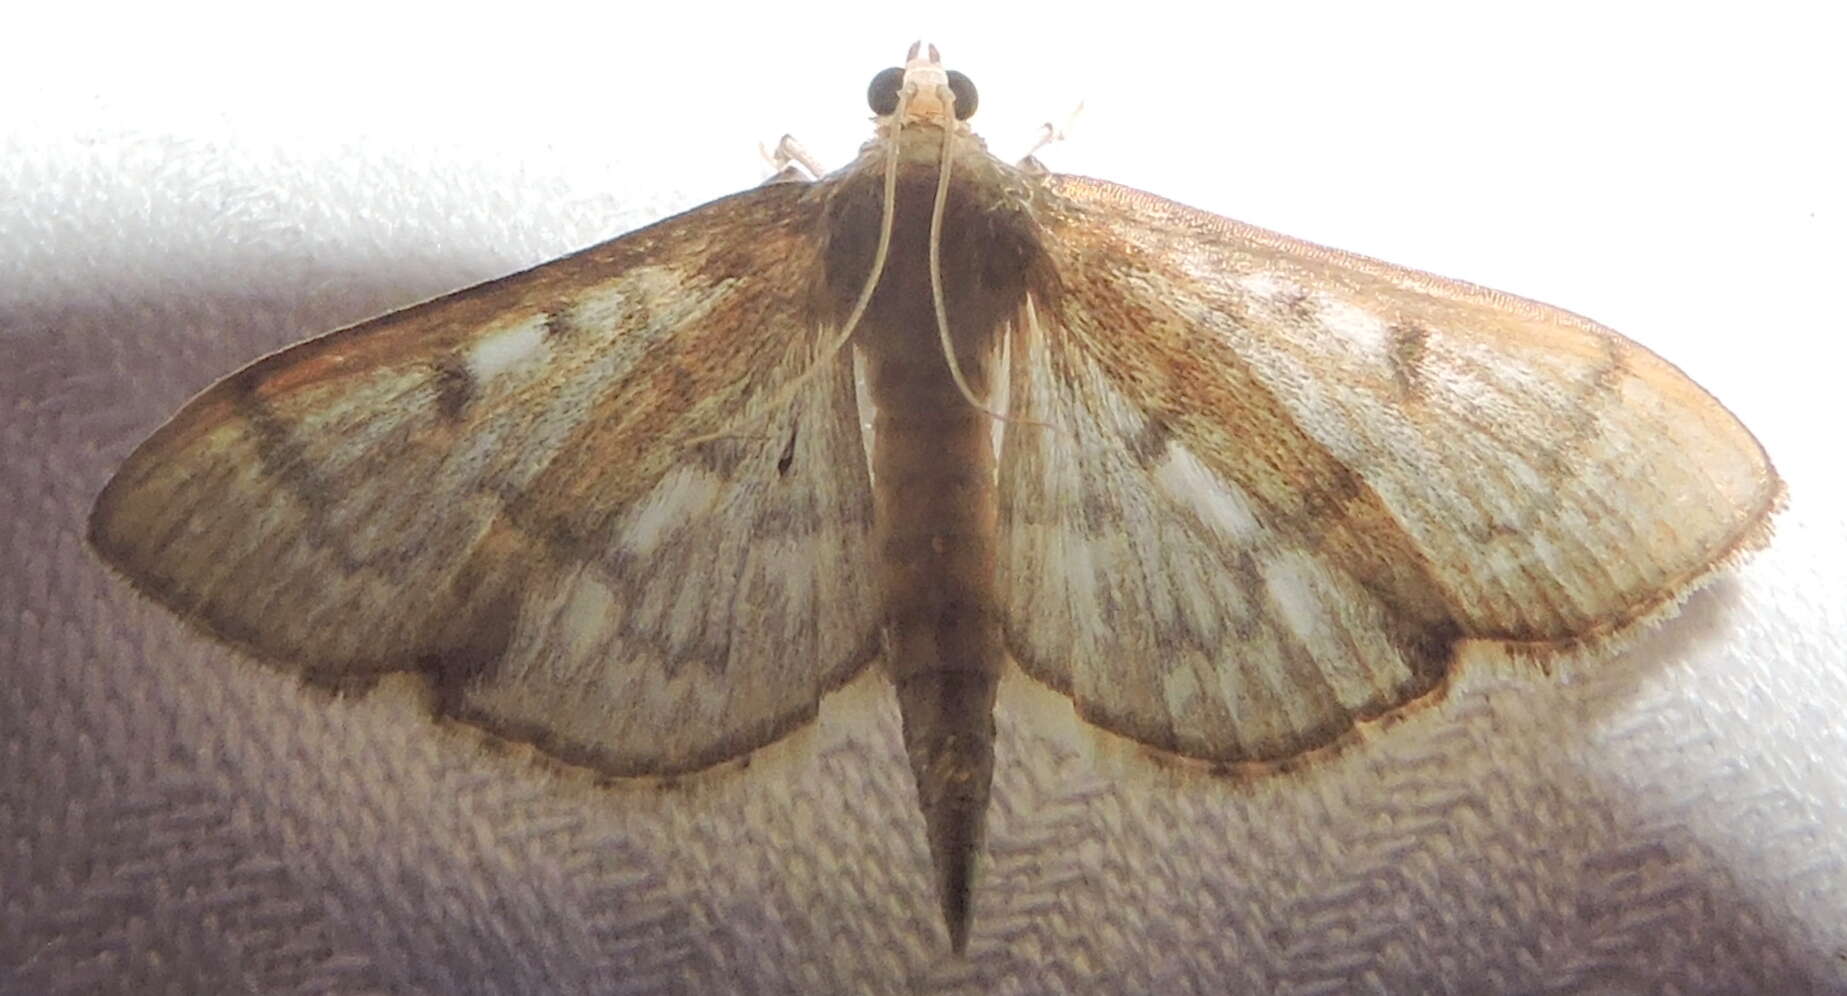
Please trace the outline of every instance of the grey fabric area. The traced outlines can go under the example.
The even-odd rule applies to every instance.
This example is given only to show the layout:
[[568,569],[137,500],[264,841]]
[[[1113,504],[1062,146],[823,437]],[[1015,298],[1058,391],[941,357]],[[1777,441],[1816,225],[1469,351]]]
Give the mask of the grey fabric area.
[[[1764,439],[1793,493],[1774,545],[1617,659],[1555,678],[1483,669],[1435,710],[1314,771],[1241,788],[1175,776],[1125,758],[1094,760],[1037,710],[1003,712],[989,850],[967,959],[948,956],[892,700],[880,687],[850,689],[816,732],[748,769],[669,789],[610,788],[431,721],[413,686],[392,683],[361,699],[334,699],[213,644],[138,597],[90,555],[80,538],[89,504],[118,460],[197,389],[289,341],[529,264],[660,214],[655,204],[589,211],[567,191],[527,182],[508,208],[503,177],[442,178],[440,203],[383,215],[366,190],[437,188],[435,175],[358,174],[290,185],[255,167],[222,175],[222,151],[118,136],[0,211],[0,752],[0,993],[517,992],[1642,992],[1847,991],[1847,639],[1843,478],[1791,387],[1770,381],[1725,398]],[[144,177],[132,193],[111,179],[127,169]]]

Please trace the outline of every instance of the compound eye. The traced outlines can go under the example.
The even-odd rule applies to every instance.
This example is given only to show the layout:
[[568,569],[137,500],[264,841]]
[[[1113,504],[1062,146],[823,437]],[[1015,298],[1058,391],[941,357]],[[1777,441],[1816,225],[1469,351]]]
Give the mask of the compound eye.
[[947,72],[947,82],[955,101],[955,115],[958,120],[966,120],[974,114],[978,104],[978,95],[972,80],[962,73],[952,70]]
[[899,101],[899,95],[904,77],[904,69],[893,67],[880,71],[872,80],[868,89],[868,104],[875,114],[882,116],[889,115],[896,111]]

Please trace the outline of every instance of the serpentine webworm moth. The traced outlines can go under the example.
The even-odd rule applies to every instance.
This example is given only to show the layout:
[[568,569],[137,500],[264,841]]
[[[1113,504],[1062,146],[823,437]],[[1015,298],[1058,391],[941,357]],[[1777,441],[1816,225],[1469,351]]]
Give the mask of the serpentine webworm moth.
[[[1784,489],[1762,449],[1736,418],[1671,365],[1595,322],[1534,302],[1286,238],[1111,184],[999,161],[970,130],[974,87],[918,49],[871,84],[876,134],[847,167],[822,177],[799,169],[574,255],[302,343],[256,362],[198,395],[131,455],[95,503],[90,542],[143,592],[201,629],[261,657],[331,683],[409,669],[429,674],[440,711],[614,777],[686,774],[749,754],[814,718],[821,698],[877,663],[895,685],[951,944],[964,947],[991,779],[996,685],[1011,660],[1100,729],[1227,774],[1256,774],[1323,756],[1444,688],[1466,643],[1499,644],[1536,659],[1605,643],[1665,614],[1715,571],[1766,541]],[[855,357],[877,417],[863,432]]]

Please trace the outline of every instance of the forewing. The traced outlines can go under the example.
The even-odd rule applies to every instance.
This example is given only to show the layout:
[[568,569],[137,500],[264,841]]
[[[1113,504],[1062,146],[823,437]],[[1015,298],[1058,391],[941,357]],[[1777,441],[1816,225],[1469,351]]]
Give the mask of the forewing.
[[1673,367],[1604,327],[1547,306],[1285,238],[1099,181],[1053,176],[1038,209],[1047,257],[1011,339],[1011,416],[1001,458],[1003,581],[1009,647],[1027,672],[1072,697],[1082,716],[1110,730],[1182,755],[1227,763],[1280,761],[1335,742],[1359,721],[1386,714],[1439,688],[1461,640],[1505,641],[1536,655],[1606,638],[1672,605],[1724,560],[1763,539],[1782,487],[1757,442],[1725,409]]
[[[199,395],[131,456],[99,498],[90,524],[93,546],[147,593],[221,638],[328,681],[419,667],[436,676],[443,710],[614,774],[660,774],[701,768],[765,744],[812,716],[818,699],[871,659],[877,634],[867,547],[871,499],[848,359],[831,355],[808,295],[819,271],[813,202],[802,185],[780,184],[737,195],[552,263],[313,340],[266,358]],[[794,394],[783,389],[819,362]]]

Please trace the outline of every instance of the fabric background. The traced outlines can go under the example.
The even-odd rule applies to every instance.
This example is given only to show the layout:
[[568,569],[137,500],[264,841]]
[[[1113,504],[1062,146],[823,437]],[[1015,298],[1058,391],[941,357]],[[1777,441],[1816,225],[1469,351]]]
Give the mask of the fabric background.
[[[16,25],[17,54],[0,78],[0,615],[0,992],[57,992],[1260,991],[1847,992],[1847,487],[1839,458],[1844,218],[1836,95],[1845,91],[1826,6],[1775,6],[1737,18],[1563,5],[1518,22],[1462,5],[1249,12],[1204,22],[1144,5],[1038,19],[945,9],[924,24],[841,4],[727,15],[534,5],[513,8],[296,6],[276,21],[242,8],[82,9]],[[1764,440],[1793,492],[1774,545],[1617,659],[1558,678],[1479,671],[1442,708],[1310,773],[1239,789],[1091,759],[1035,711],[1004,712],[988,860],[968,959],[948,958],[890,696],[871,686],[830,701],[821,730],[745,771],[662,792],[603,787],[431,722],[408,686],[336,701],[205,641],[133,594],[83,549],[82,519],[115,464],[190,395],[257,356],[303,337],[537,262],[757,181],[756,144],[792,130],[834,164],[864,135],[864,82],[925,33],[983,89],[980,130],[1003,155],[1023,151],[1038,124],[1087,100],[1072,139],[1044,155],[1054,168],[1099,175],[1294,234],[1545,299],[1607,322],[1665,355],[1721,397]]]

